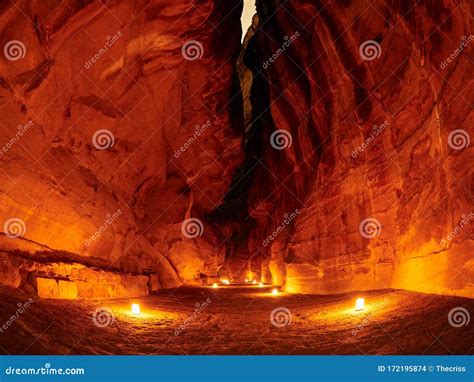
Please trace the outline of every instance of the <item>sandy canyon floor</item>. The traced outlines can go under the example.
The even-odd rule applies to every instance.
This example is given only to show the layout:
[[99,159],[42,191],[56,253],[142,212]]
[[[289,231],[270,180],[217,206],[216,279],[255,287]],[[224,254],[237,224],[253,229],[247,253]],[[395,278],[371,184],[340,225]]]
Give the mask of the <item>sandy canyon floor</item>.
[[[384,291],[356,294],[324,296],[292,295],[283,293],[273,297],[268,288],[223,287],[218,289],[206,288],[181,288],[145,298],[98,301],[34,300],[19,309],[18,302],[25,303],[30,297],[2,289],[0,296],[0,322],[4,325],[0,334],[0,353],[7,354],[246,354],[474,354],[474,327],[472,322],[458,327],[450,323],[449,312],[460,307],[474,312],[474,300],[401,291]],[[366,309],[362,312],[354,313],[354,300],[360,296],[365,297]],[[142,315],[136,317],[130,313],[130,303],[140,303]]]

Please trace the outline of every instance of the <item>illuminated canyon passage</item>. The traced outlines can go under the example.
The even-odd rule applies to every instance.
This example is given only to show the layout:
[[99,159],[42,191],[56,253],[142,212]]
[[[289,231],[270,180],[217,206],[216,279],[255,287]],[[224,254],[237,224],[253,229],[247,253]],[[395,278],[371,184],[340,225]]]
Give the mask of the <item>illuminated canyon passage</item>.
[[11,1],[0,3],[0,354],[473,354],[474,337],[473,176],[472,172],[474,35],[472,29],[473,3],[467,0],[422,1],[356,0],[257,0],[255,10],[253,2],[215,0],[89,1]]

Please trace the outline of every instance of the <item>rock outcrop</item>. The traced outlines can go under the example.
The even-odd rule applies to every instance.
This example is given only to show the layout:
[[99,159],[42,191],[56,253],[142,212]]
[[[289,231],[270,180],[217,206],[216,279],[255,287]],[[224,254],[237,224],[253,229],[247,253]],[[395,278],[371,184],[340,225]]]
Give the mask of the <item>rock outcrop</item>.
[[[240,50],[240,20],[241,4],[209,0],[203,1],[179,0],[124,2],[79,1],[69,0],[60,4],[23,1],[0,5],[1,26],[0,89],[1,126],[0,133],[0,218],[1,228],[0,248],[5,251],[20,250],[31,254],[61,251],[83,265],[99,260],[104,272],[111,268],[130,273],[157,272],[161,288],[175,287],[183,282],[195,283],[201,273],[215,274],[224,261],[224,253],[214,250],[214,244],[220,241],[219,227],[213,227],[205,217],[219,205],[242,158],[241,127],[231,115],[239,112],[241,105],[233,99],[238,90],[234,65]],[[188,219],[199,219],[199,235],[183,235],[182,225]]]
[[428,292],[474,296],[473,230],[474,226],[473,202],[472,145],[473,62],[472,5],[469,1],[405,2],[378,1],[363,5],[356,1],[304,1],[281,3],[269,0],[256,1],[261,23],[247,50],[246,62],[253,72],[253,140],[263,146],[249,195],[250,213],[258,222],[249,242],[250,253],[261,253],[264,274],[293,292],[330,293],[391,287]]
[[472,4],[466,0],[412,2],[377,0],[366,4],[356,1],[295,1],[257,0],[257,15],[240,49],[242,1],[201,0],[101,1],[22,2],[0,4],[0,110],[0,260],[0,284],[15,288],[26,282],[44,297],[89,298],[140,295],[166,288],[215,280],[221,275],[236,279],[260,277],[292,292],[325,293],[394,288],[474,297],[472,143],[473,63]]

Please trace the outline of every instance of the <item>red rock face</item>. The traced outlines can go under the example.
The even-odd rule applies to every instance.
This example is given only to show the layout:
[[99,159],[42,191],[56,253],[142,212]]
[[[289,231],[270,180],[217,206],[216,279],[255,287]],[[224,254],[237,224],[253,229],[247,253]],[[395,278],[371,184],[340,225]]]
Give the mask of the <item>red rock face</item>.
[[[261,27],[252,40],[247,59],[254,73],[253,89],[254,141],[262,144],[249,197],[250,212],[258,224],[249,241],[250,251],[263,255],[263,275],[295,292],[328,293],[391,287],[430,292],[474,296],[472,185],[472,114],[473,37],[471,28],[472,4],[466,1],[423,2],[418,3],[378,1],[368,7],[356,1],[315,2],[311,1],[288,2],[282,5],[272,1],[258,1]],[[273,133],[278,134],[281,140],[273,140],[275,148],[270,145]]]
[[[69,0],[60,4],[39,2],[5,3],[1,9],[1,39],[2,55],[0,59],[1,143],[0,221],[2,226],[1,246],[3,250],[21,250],[47,260],[52,251],[64,251],[61,260],[95,265],[133,273],[158,272],[162,287],[172,287],[184,282],[194,282],[201,272],[213,274],[222,263],[224,254],[214,251],[214,243],[219,241],[219,231],[206,221],[206,216],[220,204],[242,157],[240,125],[229,117],[236,106],[231,96],[236,93],[234,64],[240,49],[240,6],[216,1],[84,2]],[[192,218],[199,219],[199,235],[190,239],[181,233],[183,220]]]
[[60,4],[40,2],[3,3],[0,7],[1,51],[0,62],[0,230],[0,270],[2,286],[17,287],[30,281],[42,296],[92,298],[134,295],[187,283],[194,284],[219,273],[242,279],[249,271],[292,292],[327,293],[386,288],[399,288],[474,297],[472,178],[472,69],[474,37],[471,30],[472,6],[468,1],[395,2],[380,0],[369,5],[356,1],[257,1],[258,17],[245,41],[239,61],[241,2],[176,0],[92,2],[68,0]]

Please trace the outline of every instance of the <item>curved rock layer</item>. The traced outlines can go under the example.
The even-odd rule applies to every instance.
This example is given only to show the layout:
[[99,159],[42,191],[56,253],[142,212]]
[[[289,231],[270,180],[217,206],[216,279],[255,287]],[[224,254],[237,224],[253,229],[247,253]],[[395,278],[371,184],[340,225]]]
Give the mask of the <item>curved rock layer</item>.
[[472,4],[466,0],[411,2],[378,0],[365,5],[358,1],[294,1],[258,0],[255,20],[240,52],[242,2],[212,0],[96,1],[31,2],[27,0],[0,4],[0,164],[0,283],[13,288],[33,284],[41,297],[102,298],[135,295],[186,284],[194,284],[226,272],[233,278],[257,275],[294,293],[329,293],[386,288],[397,288],[474,297],[472,143],[473,67]]
[[262,147],[249,197],[250,213],[258,222],[249,242],[250,253],[261,253],[263,276],[293,292],[329,293],[390,287],[474,297],[473,229],[474,225],[473,201],[472,146],[473,63],[472,3],[468,1],[412,2],[378,0],[368,4],[357,1],[299,1],[285,2],[262,0],[256,2],[261,23],[247,50],[246,62],[254,74],[252,93],[254,144],[259,143]]
[[[236,167],[242,159],[241,125],[229,116],[241,112],[241,103],[236,97],[235,63],[240,50],[240,2],[173,0],[139,1],[94,1],[32,2],[27,0],[13,3],[4,2],[0,9],[1,22],[0,93],[1,122],[0,193],[1,250],[11,254],[14,249],[25,259],[56,263],[59,277],[69,278],[71,274],[61,262],[91,265],[107,270],[137,274],[158,274],[161,287],[174,287],[182,282],[194,283],[201,273],[215,274],[224,261],[224,254],[213,249],[220,240],[220,231],[206,221],[206,216],[221,204]],[[183,221],[199,218],[201,235],[183,234]]]

